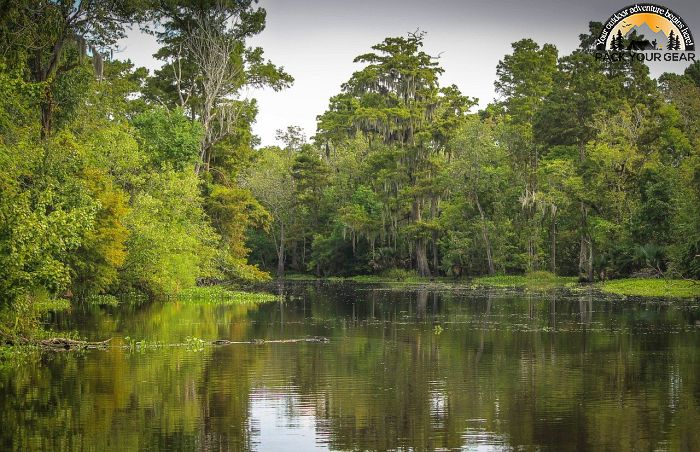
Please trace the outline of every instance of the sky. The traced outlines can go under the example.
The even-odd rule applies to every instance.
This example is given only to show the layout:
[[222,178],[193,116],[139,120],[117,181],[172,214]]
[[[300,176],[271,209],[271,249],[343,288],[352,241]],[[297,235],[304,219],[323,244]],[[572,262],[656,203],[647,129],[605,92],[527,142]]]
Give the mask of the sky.
[[[463,94],[480,99],[478,108],[483,108],[496,97],[494,83],[498,61],[511,51],[511,42],[530,37],[540,44],[551,43],[558,48],[560,56],[570,53],[578,46],[578,35],[588,32],[588,21],[605,22],[615,11],[635,3],[625,0],[434,0],[260,0],[259,5],[267,10],[267,28],[248,43],[263,48],[267,57],[274,63],[281,66],[296,79],[293,86],[280,92],[270,90],[248,90],[243,96],[258,99],[259,112],[253,129],[264,145],[276,144],[276,130],[292,125],[300,126],[310,138],[316,131],[316,116],[325,112],[329,100],[361,65],[352,62],[356,56],[370,51],[370,47],[389,36],[403,36],[417,29],[427,32],[424,49],[431,55],[440,55],[439,62],[445,70],[441,80],[442,85],[456,84]],[[121,59],[130,58],[136,65],[154,69],[160,64],[151,56],[159,47],[152,37],[134,28],[119,45],[122,50],[114,56]],[[700,35],[700,4],[695,0],[667,0],[658,4],[669,8],[682,17],[698,39]],[[653,77],[665,72],[682,72],[687,63],[659,62],[650,67]]]

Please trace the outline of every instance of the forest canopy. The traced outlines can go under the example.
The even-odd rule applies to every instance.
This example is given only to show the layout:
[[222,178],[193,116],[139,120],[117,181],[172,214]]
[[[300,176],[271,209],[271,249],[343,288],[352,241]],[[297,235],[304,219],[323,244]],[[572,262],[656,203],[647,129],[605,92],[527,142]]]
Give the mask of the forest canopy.
[[[562,56],[554,45],[520,39],[498,64],[495,85],[499,98],[478,112],[468,87],[441,86],[441,60],[422,49],[429,36],[420,32],[385,39],[354,59],[358,67],[318,117],[317,133],[309,140],[297,126],[280,125],[279,146],[261,147],[251,128],[257,113],[257,103],[241,94],[250,87],[284,90],[294,78],[248,42],[265,28],[265,10],[252,1],[18,1],[0,4],[0,312],[15,319],[13,331],[1,325],[0,336],[20,335],[33,326],[35,310],[42,300],[60,297],[84,299],[98,294],[136,292],[158,297],[201,284],[263,280],[289,271],[328,275],[381,274],[399,269],[423,276],[464,276],[544,270],[589,281],[640,274],[700,279],[700,64],[692,63],[683,74],[665,74],[655,81],[639,59],[610,61],[593,58],[592,33],[581,35],[581,48]],[[115,58],[111,51],[129,26],[140,26],[158,38],[160,68],[152,73]]]

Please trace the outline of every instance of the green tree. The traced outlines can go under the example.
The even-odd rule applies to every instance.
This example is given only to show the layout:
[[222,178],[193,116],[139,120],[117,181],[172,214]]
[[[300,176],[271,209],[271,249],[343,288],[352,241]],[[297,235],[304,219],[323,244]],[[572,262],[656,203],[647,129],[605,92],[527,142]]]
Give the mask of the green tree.
[[[343,86],[343,94],[332,99],[329,111],[319,118],[319,127],[322,137],[330,137],[336,134],[338,129],[359,131],[367,137],[371,150],[377,146],[378,142],[400,162],[400,171],[394,174],[401,179],[392,181],[395,188],[405,181],[405,186],[395,194],[406,200],[409,222],[406,232],[411,236],[411,247],[414,251],[415,264],[420,276],[431,275],[427,248],[432,229],[425,219],[432,196],[429,181],[435,177],[433,157],[444,151],[444,142],[441,138],[449,124],[454,125],[449,116],[462,116],[474,101],[463,97],[455,90],[440,90],[437,77],[444,72],[433,58],[422,50],[424,34],[419,32],[405,37],[388,38],[371,48],[375,51],[355,57],[355,62],[366,63],[365,67],[354,74]],[[443,114],[438,114],[441,102],[462,102],[458,109],[443,110]],[[344,124],[338,124],[339,120],[349,121]]]
[[144,190],[136,194],[132,200],[132,208],[125,220],[130,232],[127,242],[128,254],[122,270],[122,285],[138,289],[155,296],[176,293],[183,289],[195,286],[197,279],[216,276],[215,260],[219,238],[208,222],[203,207],[203,201],[198,186],[198,179],[190,167],[181,171],[165,168],[157,173],[150,173],[145,183]]
[[539,245],[537,211],[537,171],[541,150],[534,137],[534,123],[537,115],[544,105],[545,99],[551,92],[555,83],[554,78],[557,71],[557,50],[552,44],[546,44],[541,47],[531,39],[524,39],[512,44],[513,53],[504,57],[497,67],[497,78],[494,83],[497,93],[503,97],[499,103],[503,110],[505,127],[502,138],[509,150],[518,180],[514,182],[522,187],[521,202],[523,215],[521,220],[523,235],[522,239],[527,249],[527,269],[536,269],[538,265]]
[[269,146],[259,151],[254,164],[244,174],[242,183],[244,187],[248,188],[271,215],[273,224],[272,235],[277,255],[277,274],[280,278],[284,276],[288,237],[288,231],[294,220],[295,192],[295,181],[292,175],[292,169],[294,157],[291,151]]
[[58,107],[63,107],[58,100],[72,101],[72,96],[65,96],[66,78],[71,78],[73,70],[78,69],[86,59],[87,50],[91,51],[96,74],[101,77],[103,72],[103,57],[101,53],[107,50],[123,37],[125,26],[141,17],[144,11],[138,2],[114,0],[96,2],[85,0],[34,1],[24,0],[4,5],[8,8],[1,17],[0,45],[13,63],[20,67],[26,67],[27,80],[40,86],[42,94],[39,100],[41,133],[46,138],[54,126],[54,116]]
[[243,127],[249,127],[252,120],[250,113],[256,110],[255,102],[241,98],[241,92],[247,88],[268,86],[278,91],[294,82],[291,76],[265,59],[261,47],[246,47],[246,40],[260,33],[265,27],[265,10],[255,6],[254,0],[234,1],[172,2],[154,0],[151,9],[151,18],[162,26],[155,32],[162,47],[155,56],[165,62],[165,66],[156,72],[154,77],[149,80],[148,97],[169,106],[178,106],[186,111],[192,119],[201,123],[204,132],[200,140],[199,155],[196,172],[209,171],[218,144],[235,135],[241,126],[240,118],[249,119]]

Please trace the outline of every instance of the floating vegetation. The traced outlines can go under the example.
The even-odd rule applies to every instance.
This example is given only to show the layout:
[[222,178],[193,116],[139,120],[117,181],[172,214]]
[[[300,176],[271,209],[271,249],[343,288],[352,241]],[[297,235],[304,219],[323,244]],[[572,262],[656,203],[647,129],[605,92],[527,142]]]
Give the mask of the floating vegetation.
[[500,275],[480,277],[473,279],[475,285],[498,287],[521,287],[532,290],[544,290],[565,287],[575,287],[578,285],[575,277],[570,277],[558,276],[549,272],[540,271],[524,274],[526,275]]
[[71,307],[69,299],[59,298],[40,297],[36,300],[35,304],[35,308],[39,313],[67,311]]
[[[128,336],[123,339],[125,343],[124,347],[131,351],[137,351],[142,352],[148,349],[153,349],[162,348],[166,346],[166,344],[162,342],[158,341],[137,340]],[[174,345],[180,345],[179,343]]]
[[685,298],[700,297],[700,281],[657,278],[631,278],[627,279],[611,280],[603,283],[599,283],[598,287],[604,292],[620,295],[629,296],[662,297],[674,297]]
[[279,297],[268,293],[235,291],[222,286],[209,286],[207,287],[196,287],[184,290],[177,294],[175,298],[179,301],[203,303],[231,304],[254,303],[260,303],[276,301]]
[[185,340],[185,346],[188,350],[193,351],[203,351],[207,341],[200,338],[187,336]]

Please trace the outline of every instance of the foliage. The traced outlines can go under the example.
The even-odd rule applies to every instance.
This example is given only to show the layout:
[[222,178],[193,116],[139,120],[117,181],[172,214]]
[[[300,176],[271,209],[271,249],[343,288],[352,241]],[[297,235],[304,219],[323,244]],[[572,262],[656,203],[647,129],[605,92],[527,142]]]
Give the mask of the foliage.
[[[400,37],[388,37],[354,59],[361,66],[329,101],[311,141],[294,125],[277,132],[283,147],[260,147],[251,127],[257,113],[257,102],[242,95],[250,88],[284,89],[294,79],[248,42],[265,27],[265,11],[253,1],[32,2],[23,0],[4,4],[0,17],[0,300],[3,337],[36,334],[44,301],[61,299],[111,304],[119,291],[161,297],[208,284],[268,280],[269,270],[313,273],[317,276],[339,276],[414,281],[427,277],[493,276],[477,282],[535,287],[562,283],[561,274],[591,282],[647,272],[677,278],[700,278],[700,91],[697,62],[681,74],[664,74],[656,83],[642,61],[598,61],[590,51],[599,24],[590,24],[590,34],[581,35],[581,48],[562,56],[553,45],[519,39],[496,66],[497,100],[475,114],[476,99],[463,95],[457,86],[440,85],[444,69],[424,48],[428,35],[419,31]],[[136,21],[146,25],[162,45],[155,56],[165,64],[153,74],[111,56],[114,44]]]
[[214,277],[217,273],[212,262],[217,253],[217,242],[219,238],[208,222],[203,207],[203,203],[198,186],[198,179],[190,167],[179,172],[171,168],[150,175],[144,191],[137,194],[132,201],[133,208],[125,220],[130,232],[127,244],[129,251],[123,270],[123,284],[137,288],[153,295],[176,293],[182,289],[194,286],[198,277]]
[[565,277],[557,276],[549,272],[543,271],[537,271],[528,273],[524,275],[500,275],[474,278],[474,283],[477,285],[500,287],[523,287],[534,290],[540,290],[551,289],[565,286],[575,284],[576,279],[571,277]]
[[180,170],[196,163],[201,139],[203,132],[200,123],[189,121],[180,109],[170,112],[162,108],[154,108],[143,112],[133,118],[132,123],[137,130],[142,141],[142,149],[155,166],[170,165],[176,169]]

